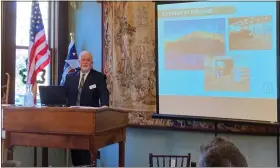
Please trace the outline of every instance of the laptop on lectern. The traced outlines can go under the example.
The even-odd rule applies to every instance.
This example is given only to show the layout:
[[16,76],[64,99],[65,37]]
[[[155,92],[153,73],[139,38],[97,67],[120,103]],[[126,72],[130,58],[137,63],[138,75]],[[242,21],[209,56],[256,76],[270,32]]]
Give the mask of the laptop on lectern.
[[67,106],[66,105],[66,95],[65,90],[63,86],[58,86],[54,85],[52,86],[39,86],[40,98],[42,106],[59,107]]

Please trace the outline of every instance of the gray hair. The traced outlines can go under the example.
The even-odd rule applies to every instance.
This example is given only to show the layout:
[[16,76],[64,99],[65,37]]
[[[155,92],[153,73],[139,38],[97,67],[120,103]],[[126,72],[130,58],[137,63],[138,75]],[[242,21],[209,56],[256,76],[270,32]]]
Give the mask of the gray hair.
[[205,144],[201,145],[200,149],[201,151],[201,156],[198,165],[200,167],[248,167],[247,161],[246,160],[244,156],[236,146],[231,142],[227,141],[220,137],[218,137]]
[[83,51],[81,51],[79,55],[79,60],[80,60],[82,56],[86,54],[90,55],[92,62],[93,60],[93,56],[89,51],[85,50]]

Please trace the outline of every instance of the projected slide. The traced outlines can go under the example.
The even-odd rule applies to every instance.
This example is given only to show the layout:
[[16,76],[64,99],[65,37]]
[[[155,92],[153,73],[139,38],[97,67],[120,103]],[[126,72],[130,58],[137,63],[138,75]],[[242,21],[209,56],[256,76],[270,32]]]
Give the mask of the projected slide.
[[183,2],[185,3],[162,4],[157,5],[158,28],[157,32],[158,48],[158,90],[159,100],[158,105],[160,114],[168,114],[226,118],[268,121],[277,121],[277,53],[276,2]]

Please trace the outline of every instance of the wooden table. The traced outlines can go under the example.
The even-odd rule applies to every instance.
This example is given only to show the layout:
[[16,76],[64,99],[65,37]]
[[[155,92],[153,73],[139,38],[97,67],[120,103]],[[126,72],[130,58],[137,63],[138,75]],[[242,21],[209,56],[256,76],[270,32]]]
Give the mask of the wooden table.
[[19,107],[10,105],[3,107],[3,127],[6,132],[6,143],[8,151],[7,156],[9,161],[13,159],[13,146],[20,146],[42,147],[57,148],[81,149],[89,150],[91,155],[91,163],[96,167],[96,159],[99,148],[116,143],[119,143],[119,167],[124,167],[126,131],[126,127],[128,124],[128,112],[121,110],[109,108],[93,109],[95,108],[64,107]]

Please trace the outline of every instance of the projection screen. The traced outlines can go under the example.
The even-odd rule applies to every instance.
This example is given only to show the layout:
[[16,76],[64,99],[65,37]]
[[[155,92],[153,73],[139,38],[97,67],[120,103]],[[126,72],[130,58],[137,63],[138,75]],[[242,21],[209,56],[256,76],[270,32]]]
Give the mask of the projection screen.
[[182,2],[156,5],[156,36],[157,42],[156,46],[157,74],[157,109],[159,114],[178,115],[223,118],[277,122],[277,25],[277,2],[227,2]]

